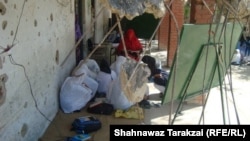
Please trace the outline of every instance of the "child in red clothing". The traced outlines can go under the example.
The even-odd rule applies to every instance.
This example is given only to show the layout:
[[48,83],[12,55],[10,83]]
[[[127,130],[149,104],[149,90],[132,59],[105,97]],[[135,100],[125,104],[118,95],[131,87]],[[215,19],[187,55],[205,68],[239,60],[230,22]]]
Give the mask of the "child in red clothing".
[[[137,61],[138,61],[140,57],[140,53],[141,54],[143,49],[141,44],[136,35],[134,30],[132,29],[128,29],[125,34],[124,36],[124,40],[127,52],[129,57],[130,57],[136,60]],[[125,56],[125,54],[122,40],[121,40],[118,46],[116,51],[117,55],[121,55]]]

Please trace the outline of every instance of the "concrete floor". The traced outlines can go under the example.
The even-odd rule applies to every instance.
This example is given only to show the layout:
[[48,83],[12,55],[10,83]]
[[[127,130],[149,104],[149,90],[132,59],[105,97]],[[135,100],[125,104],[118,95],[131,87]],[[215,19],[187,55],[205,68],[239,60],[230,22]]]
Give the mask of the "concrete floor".
[[[179,105],[178,101],[171,104],[162,105],[162,108],[146,109],[145,112],[145,123],[148,124],[250,124],[250,114],[249,110],[250,103],[248,102],[250,99],[249,87],[250,85],[250,65],[235,66],[233,65],[231,66],[232,88],[232,92],[230,89],[230,82],[228,79],[230,72],[225,78],[225,85],[221,87],[223,88],[222,94],[219,86],[211,89],[209,95],[202,95],[186,100],[183,104],[182,114],[175,117],[175,113]],[[150,87],[151,96],[150,100],[156,103],[160,103],[160,100],[158,96],[154,96],[155,92],[156,94],[160,91],[152,83]],[[161,60],[163,67],[164,67],[166,55],[167,53],[164,51],[156,51],[151,52],[151,55]],[[203,101],[207,100],[206,105]]]
[[[208,96],[206,96],[207,102],[205,109],[201,100],[202,96],[197,96],[192,99],[186,100],[183,104],[182,115],[177,116],[174,120],[174,114],[178,106],[179,102],[175,102],[171,104],[166,104],[159,107],[153,106],[149,109],[144,109],[144,119],[142,120],[135,119],[115,118],[114,115],[97,115],[89,114],[86,109],[82,109],[79,113],[65,114],[59,110],[56,116],[44,134],[40,139],[40,141],[62,141],[67,136],[72,136],[76,134],[70,130],[71,124],[76,117],[83,116],[91,115],[97,117],[101,121],[102,125],[101,129],[91,134],[91,140],[96,141],[109,141],[109,125],[116,124],[134,124],[138,125],[143,124],[155,125],[182,124],[186,125],[189,124],[195,125],[202,124],[250,124],[250,114],[249,110],[250,102],[249,103],[250,97],[249,89],[250,83],[250,66],[232,66],[233,96],[228,90],[223,102],[222,103],[221,96],[219,87],[213,88]],[[159,94],[160,92],[158,88],[152,83],[148,83],[149,89],[149,101],[154,104],[161,104],[161,99]],[[161,59],[163,65],[166,58],[166,52],[157,52],[157,50],[151,53]],[[201,119],[201,115],[205,115],[203,119]],[[225,83],[228,84],[224,87],[229,87],[228,82]],[[204,114],[201,113],[204,109]]]

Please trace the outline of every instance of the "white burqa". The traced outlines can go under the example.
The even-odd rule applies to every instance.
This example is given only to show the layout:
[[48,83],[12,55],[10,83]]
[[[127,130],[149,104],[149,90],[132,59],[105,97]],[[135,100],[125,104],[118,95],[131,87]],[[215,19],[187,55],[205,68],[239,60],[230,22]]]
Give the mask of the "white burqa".
[[111,65],[111,69],[115,71],[116,72],[118,77],[113,81],[107,94],[107,101],[113,105],[115,109],[120,109],[124,110],[129,108],[136,103],[141,101],[146,93],[148,89],[147,85],[148,79],[147,79],[150,74],[149,68],[143,63],[140,62],[136,68],[138,62],[135,61],[130,59],[126,59],[126,58],[122,56],[118,56],[116,61],[112,64]]

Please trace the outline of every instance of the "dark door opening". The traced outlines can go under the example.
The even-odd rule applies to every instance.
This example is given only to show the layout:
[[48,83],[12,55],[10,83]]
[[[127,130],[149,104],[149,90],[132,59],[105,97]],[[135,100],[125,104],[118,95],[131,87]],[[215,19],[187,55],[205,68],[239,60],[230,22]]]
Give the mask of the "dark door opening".
[[[75,41],[77,42],[75,42],[76,44],[81,37],[83,33],[81,32],[83,31],[82,22],[83,22],[81,16],[82,18],[81,8],[82,10],[82,0],[75,0]],[[77,46],[75,51],[76,55],[76,66],[83,58],[83,39],[78,46]]]

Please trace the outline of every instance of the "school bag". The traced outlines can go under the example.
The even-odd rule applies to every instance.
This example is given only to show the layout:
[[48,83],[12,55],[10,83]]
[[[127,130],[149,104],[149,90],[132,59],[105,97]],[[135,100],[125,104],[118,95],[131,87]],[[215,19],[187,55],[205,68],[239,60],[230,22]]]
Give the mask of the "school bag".
[[76,135],[75,135],[71,137],[65,137],[67,138],[63,141],[86,141],[92,138],[91,137],[89,134],[78,134]]
[[114,109],[113,105],[111,104],[100,101],[101,102],[96,102],[90,105],[87,109],[88,112],[93,114],[97,114],[110,115],[113,113]]
[[82,116],[84,117],[79,117],[77,118],[73,121],[71,131],[75,131],[76,133],[81,134],[83,133],[86,134],[96,131],[100,129],[102,125],[100,121],[100,120],[95,117],[91,116]]

